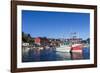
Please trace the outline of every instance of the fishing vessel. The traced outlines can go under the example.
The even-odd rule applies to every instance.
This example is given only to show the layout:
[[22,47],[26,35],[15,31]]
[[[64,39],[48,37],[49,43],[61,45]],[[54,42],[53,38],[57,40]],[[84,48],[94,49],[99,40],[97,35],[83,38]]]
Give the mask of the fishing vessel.
[[70,52],[71,48],[71,47],[67,45],[63,45],[61,46],[57,48],[56,47],[56,51],[61,52]]
[[82,44],[73,44],[71,48],[71,52],[82,52],[83,46]]
[[82,52],[83,44],[81,43],[82,39],[83,38],[78,38],[76,35],[78,34],[75,32],[73,33],[71,33],[71,38],[68,38],[67,41],[69,44],[65,45],[62,45],[58,48],[55,50],[62,52]]

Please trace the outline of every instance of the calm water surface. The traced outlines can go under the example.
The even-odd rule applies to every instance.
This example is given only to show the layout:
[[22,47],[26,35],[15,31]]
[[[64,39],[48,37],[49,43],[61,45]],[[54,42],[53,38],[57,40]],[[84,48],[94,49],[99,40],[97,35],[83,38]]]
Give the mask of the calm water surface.
[[35,49],[35,51],[31,49],[26,53],[23,53],[22,56],[22,62],[33,62],[46,61],[54,61],[67,60],[75,60],[88,59],[90,58],[90,52],[89,48],[84,48],[82,53],[77,53],[63,52],[57,52],[55,49],[51,50],[53,49],[45,49],[40,51],[36,51]]

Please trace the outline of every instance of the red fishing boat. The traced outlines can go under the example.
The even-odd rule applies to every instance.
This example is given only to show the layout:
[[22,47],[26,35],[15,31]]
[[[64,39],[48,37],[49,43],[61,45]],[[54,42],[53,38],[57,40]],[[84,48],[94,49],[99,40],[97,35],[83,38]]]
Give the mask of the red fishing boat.
[[83,45],[81,44],[73,44],[71,47],[71,52],[82,52]]

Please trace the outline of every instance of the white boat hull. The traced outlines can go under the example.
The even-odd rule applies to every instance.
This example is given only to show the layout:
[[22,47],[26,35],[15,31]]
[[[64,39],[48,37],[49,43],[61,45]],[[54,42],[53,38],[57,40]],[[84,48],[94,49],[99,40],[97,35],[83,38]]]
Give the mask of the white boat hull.
[[56,51],[61,52],[70,52],[71,48],[71,47],[66,46],[63,46],[56,48]]

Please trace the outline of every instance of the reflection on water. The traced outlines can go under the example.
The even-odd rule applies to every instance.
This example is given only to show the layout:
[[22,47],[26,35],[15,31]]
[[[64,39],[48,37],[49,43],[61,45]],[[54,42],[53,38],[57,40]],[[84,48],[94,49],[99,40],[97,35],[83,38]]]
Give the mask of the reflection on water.
[[75,53],[69,52],[57,52],[55,49],[55,48],[51,49],[44,49],[42,50],[30,49],[26,52],[23,52],[22,55],[22,62],[33,62],[46,61],[54,61],[67,60],[75,60],[88,59],[90,58],[90,52],[89,48],[84,48],[82,51],[84,52],[73,52]]
[[74,60],[78,59],[76,60],[80,59],[83,59],[83,57],[82,53],[78,52],[80,53],[75,53],[77,52],[73,53],[72,54],[72,59]]

